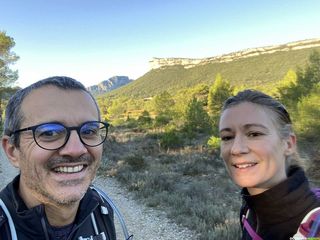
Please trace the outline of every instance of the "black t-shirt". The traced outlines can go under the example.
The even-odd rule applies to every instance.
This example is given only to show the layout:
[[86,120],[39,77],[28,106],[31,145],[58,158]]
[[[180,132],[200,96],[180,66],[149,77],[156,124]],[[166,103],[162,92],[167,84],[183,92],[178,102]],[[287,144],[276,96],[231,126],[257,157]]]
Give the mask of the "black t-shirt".
[[73,223],[68,225],[60,227],[53,227],[51,226],[48,230],[50,238],[50,239],[55,240],[67,240],[73,228],[74,224]]

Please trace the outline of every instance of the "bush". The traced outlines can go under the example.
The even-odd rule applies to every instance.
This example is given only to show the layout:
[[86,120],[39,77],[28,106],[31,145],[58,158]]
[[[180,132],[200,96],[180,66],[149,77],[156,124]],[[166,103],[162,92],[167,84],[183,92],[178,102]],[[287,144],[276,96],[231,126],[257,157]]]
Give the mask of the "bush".
[[166,125],[171,121],[171,117],[164,115],[159,115],[155,117],[155,119],[154,126],[157,127],[161,127]]
[[146,163],[144,158],[142,156],[138,155],[131,155],[133,156],[129,156],[125,158],[125,162],[133,169],[131,170],[137,171],[145,168],[146,167]]
[[181,138],[175,130],[170,130],[170,131],[163,133],[163,134],[160,138],[160,146],[165,149],[173,148],[177,148],[181,146],[183,144],[183,140]]
[[151,119],[150,115],[148,111],[143,111],[140,116],[139,115],[137,122],[138,120],[139,125],[146,126],[151,126],[152,122],[152,117]]
[[210,149],[217,150],[220,148],[221,141],[220,137],[217,137],[213,136],[209,138],[207,142],[207,144]]
[[135,128],[139,125],[138,124],[137,120],[136,120],[132,118],[127,118],[126,122],[123,123],[124,126],[128,128]]

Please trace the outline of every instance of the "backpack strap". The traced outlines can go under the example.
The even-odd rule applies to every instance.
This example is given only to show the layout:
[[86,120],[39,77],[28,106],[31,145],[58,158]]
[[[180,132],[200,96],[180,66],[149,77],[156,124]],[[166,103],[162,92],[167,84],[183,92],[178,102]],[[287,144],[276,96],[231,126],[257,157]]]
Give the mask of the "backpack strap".
[[125,240],[133,240],[133,235],[129,235],[124,219],[120,212],[109,196],[102,190],[95,186],[91,185],[90,188],[98,193],[102,200],[106,202],[110,205],[114,212],[117,216],[121,225],[125,238]]
[[293,237],[295,240],[295,238],[299,239],[302,238],[306,238],[319,237],[320,235],[320,207],[319,207],[310,211],[304,218],[301,223],[297,232]]
[[8,209],[5,204],[0,197],[0,206],[6,216],[8,220],[9,226],[11,237],[12,240],[17,240],[17,236],[14,224],[12,218]]
[[[307,238],[314,237],[318,237],[320,234],[320,207],[310,211],[304,218],[299,227],[298,232],[293,236],[294,240],[295,238],[299,239],[299,237],[309,237]],[[245,208],[242,217],[241,221],[244,227],[253,240],[263,240],[255,231],[251,226],[248,220],[249,213],[250,209],[249,208]],[[320,188],[314,188],[312,189],[311,189],[318,199],[320,199]]]
[[315,194],[318,199],[320,199],[320,188],[312,188],[311,191]]
[[247,219],[250,210],[248,209],[246,213],[242,215],[242,222],[243,226],[251,237],[252,239],[253,240],[263,240],[255,231],[251,226],[249,223],[249,221]]

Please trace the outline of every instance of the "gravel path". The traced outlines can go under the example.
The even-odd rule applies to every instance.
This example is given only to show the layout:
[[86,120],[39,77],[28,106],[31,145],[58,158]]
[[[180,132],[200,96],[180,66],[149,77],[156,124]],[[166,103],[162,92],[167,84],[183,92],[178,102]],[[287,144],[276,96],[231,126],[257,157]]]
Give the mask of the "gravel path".
[[[144,206],[133,199],[132,195],[124,190],[115,179],[98,177],[95,181],[94,184],[107,192],[108,194],[117,206],[124,217],[129,233],[134,235],[134,240],[175,240],[188,239],[193,240],[197,239],[193,233],[187,229],[178,226],[166,217],[164,213]],[[17,169],[13,168],[7,159],[4,157],[2,149],[0,151],[0,190],[18,173]],[[117,233],[118,235],[117,240],[123,240],[124,238],[120,229],[120,225],[116,222]]]
[[4,188],[18,173],[18,169],[14,168],[9,162],[4,153],[2,147],[0,147],[0,189]]

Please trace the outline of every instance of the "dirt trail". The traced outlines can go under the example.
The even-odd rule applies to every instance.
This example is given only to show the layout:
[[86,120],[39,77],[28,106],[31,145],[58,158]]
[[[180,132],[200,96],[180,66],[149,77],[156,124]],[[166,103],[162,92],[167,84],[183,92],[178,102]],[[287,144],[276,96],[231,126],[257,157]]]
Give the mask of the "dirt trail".
[[[195,235],[187,229],[178,226],[166,217],[166,215],[162,212],[146,207],[133,199],[132,195],[122,188],[115,179],[98,177],[94,183],[108,194],[117,206],[124,217],[129,232],[134,235],[134,240],[167,240],[196,239]],[[0,190],[7,185],[12,179],[12,178],[18,174],[18,170],[11,166],[1,148],[0,153]],[[118,237],[116,239],[123,240],[124,238],[120,229],[120,225],[116,223]]]
[[0,189],[4,188],[13,178],[13,177],[17,175],[19,171],[10,164],[4,153],[2,148],[0,146]]

